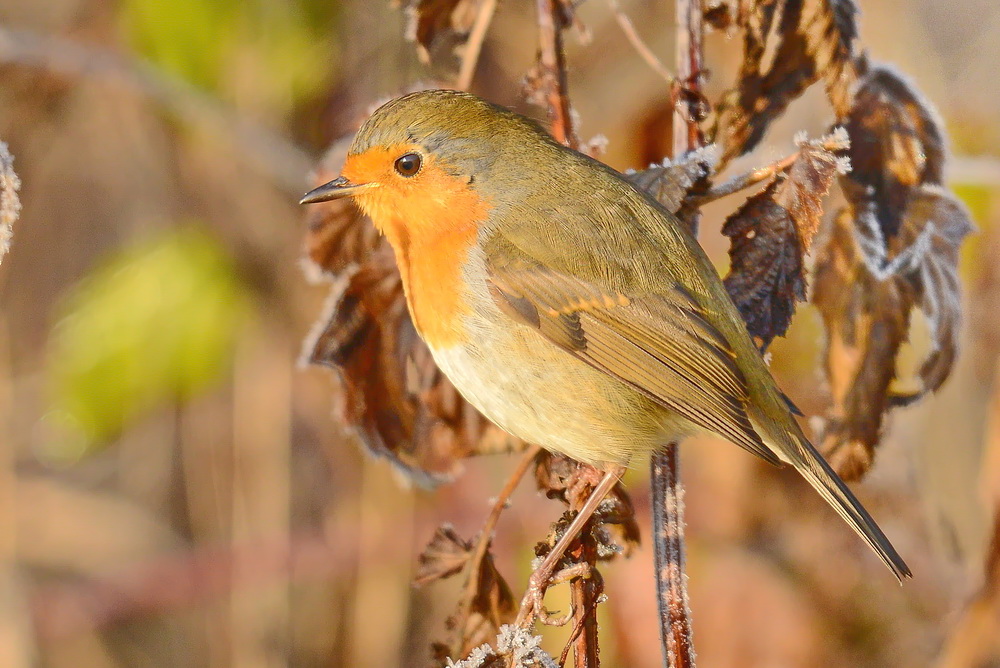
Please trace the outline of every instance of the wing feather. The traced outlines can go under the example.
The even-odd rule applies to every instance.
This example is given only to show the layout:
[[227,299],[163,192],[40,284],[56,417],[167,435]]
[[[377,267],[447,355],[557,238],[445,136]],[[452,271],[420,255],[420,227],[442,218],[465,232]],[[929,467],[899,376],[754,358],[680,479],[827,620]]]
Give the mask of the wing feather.
[[524,324],[534,327],[542,336],[588,364],[616,378],[697,425],[722,436],[774,464],[781,462],[761,441],[746,412],[748,393],[746,382],[724,337],[710,325],[692,296],[681,287],[653,294],[632,295],[606,289],[599,285],[545,267],[539,263],[510,251],[492,256],[487,264],[491,295],[504,313]]

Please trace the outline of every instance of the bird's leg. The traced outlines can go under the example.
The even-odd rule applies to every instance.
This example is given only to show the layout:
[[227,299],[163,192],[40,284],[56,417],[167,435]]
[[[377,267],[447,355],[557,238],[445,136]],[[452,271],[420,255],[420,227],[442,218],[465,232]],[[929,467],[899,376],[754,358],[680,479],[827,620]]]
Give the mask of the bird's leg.
[[562,536],[529,578],[528,588],[522,600],[516,624],[525,628],[533,624],[536,617],[542,610],[542,600],[562,557],[571,544],[580,534],[604,498],[613,488],[625,471],[625,467],[618,465],[609,468],[570,524]]

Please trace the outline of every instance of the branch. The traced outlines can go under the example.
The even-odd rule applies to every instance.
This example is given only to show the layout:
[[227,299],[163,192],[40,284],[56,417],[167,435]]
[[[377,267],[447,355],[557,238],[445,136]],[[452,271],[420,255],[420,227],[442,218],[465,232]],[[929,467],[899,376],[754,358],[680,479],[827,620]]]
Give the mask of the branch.
[[[662,453],[654,454],[651,461],[651,477],[653,516],[653,539],[656,587],[665,664],[670,668],[693,668],[695,664],[686,577],[684,571],[684,546],[683,491],[679,479],[679,461],[676,443],[670,443]],[[695,107],[696,101],[702,99],[700,88],[702,65],[702,18],[700,2],[696,0],[677,0],[677,75],[686,93],[677,97],[673,126],[673,152],[675,158],[704,145]],[[698,217],[696,213],[689,218],[692,229],[696,234]]]
[[671,90],[677,85],[677,81],[638,34],[631,20],[619,6],[618,0],[608,0],[610,8],[618,24],[628,40],[641,58],[662,78],[666,81]]
[[497,0],[483,0],[466,42],[463,48],[460,67],[455,86],[460,90],[469,90],[481,52],[484,39],[497,7]]
[[540,45],[538,78],[537,83],[539,96],[544,100],[550,115],[552,135],[559,141],[573,148],[578,148],[580,144],[574,127],[568,93],[566,66],[562,35],[565,21],[562,7],[557,0],[536,0]]
[[664,648],[666,665],[670,668],[689,668],[695,666],[688,592],[685,572],[683,502],[683,489],[679,481],[679,473],[677,444],[670,444],[664,453],[655,455],[651,462],[652,507],[653,511],[653,542],[661,639]]
[[[593,519],[583,531],[575,545],[570,548],[569,553],[573,562],[577,564],[588,564],[589,577],[576,577],[570,581],[574,628],[566,650],[572,644],[574,651],[574,668],[596,668],[600,665],[596,608],[603,591],[603,581],[596,567],[598,556],[597,544],[591,530]],[[585,484],[577,491],[571,486],[570,507],[572,511],[579,512],[591,494],[595,491],[593,485]],[[578,471],[585,465],[579,464]]]
[[456,638],[452,645],[451,656],[464,656],[466,649],[465,631],[474,600],[478,593],[479,575],[483,560],[488,553],[495,529],[500,516],[507,505],[511,496],[525,474],[531,466],[540,450],[539,446],[530,446],[498,495],[492,509],[483,526],[472,554],[469,559],[466,579],[454,618]]

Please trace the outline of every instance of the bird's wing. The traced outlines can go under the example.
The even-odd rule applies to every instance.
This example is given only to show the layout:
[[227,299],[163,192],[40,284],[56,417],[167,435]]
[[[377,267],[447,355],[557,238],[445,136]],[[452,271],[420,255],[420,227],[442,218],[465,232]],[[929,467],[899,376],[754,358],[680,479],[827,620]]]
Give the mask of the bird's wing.
[[487,260],[489,291],[502,311],[515,320],[534,328],[545,338],[577,358],[636,389],[654,401],[703,428],[723,436],[775,465],[781,461],[765,446],[751,424],[745,408],[749,398],[746,380],[725,337],[712,326],[694,297],[681,284],[650,294],[627,294],[547,267],[511,246],[504,244],[494,246]]

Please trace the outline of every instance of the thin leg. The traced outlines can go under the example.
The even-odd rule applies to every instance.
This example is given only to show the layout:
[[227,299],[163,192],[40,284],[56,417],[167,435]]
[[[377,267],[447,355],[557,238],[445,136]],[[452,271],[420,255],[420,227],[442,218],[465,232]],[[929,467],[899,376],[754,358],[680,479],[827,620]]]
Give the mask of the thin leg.
[[625,471],[625,466],[614,466],[607,471],[584,505],[573,520],[563,535],[530,577],[527,590],[521,604],[516,624],[526,628],[531,625],[540,611],[544,594],[562,557],[571,544],[580,534],[604,498],[613,488]]

